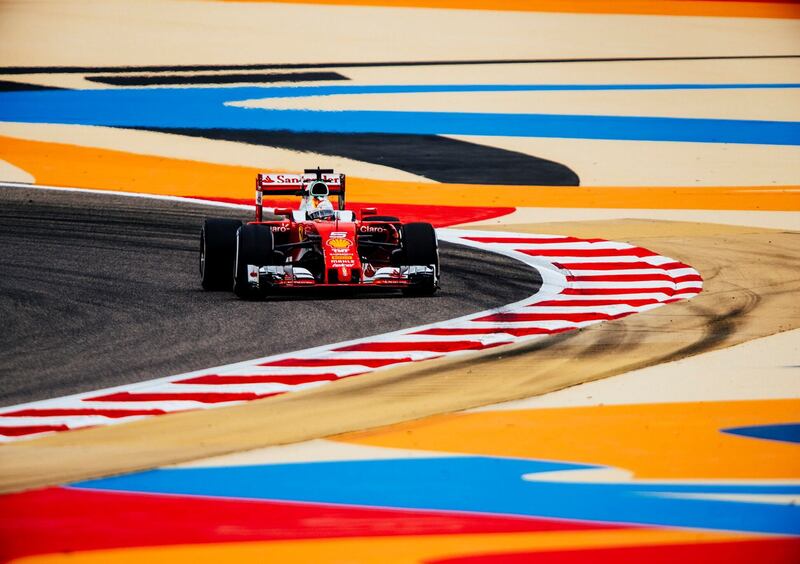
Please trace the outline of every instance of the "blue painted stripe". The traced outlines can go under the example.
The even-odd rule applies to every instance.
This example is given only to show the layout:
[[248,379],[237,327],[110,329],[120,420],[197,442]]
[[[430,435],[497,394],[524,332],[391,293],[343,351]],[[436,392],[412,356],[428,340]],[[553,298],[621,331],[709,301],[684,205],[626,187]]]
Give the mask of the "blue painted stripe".
[[763,439],[793,443],[800,443],[800,423],[786,423],[788,424],[764,425],[723,429],[724,432],[745,437]]
[[800,122],[623,116],[431,112],[272,110],[242,108],[224,105],[229,102],[257,98],[385,92],[405,92],[515,90],[538,87],[529,85],[446,85],[422,87],[401,85],[388,87],[371,86],[287,87],[129,89],[102,90],[13,92],[0,94],[0,121],[77,124],[128,127],[199,128],[311,131],[330,133],[396,133],[401,134],[505,136],[618,140],[791,145],[800,145]]
[[578,464],[486,457],[440,458],[281,464],[276,465],[158,470],[76,484],[72,487],[104,490],[287,501],[417,509],[457,511],[541,517],[785,534],[800,534],[800,508],[792,505],[759,504],[661,496],[657,494],[693,493],[794,494],[800,493],[800,486],[788,485],[660,484],[623,483],[619,484],[528,481],[521,477],[526,474],[595,467]]

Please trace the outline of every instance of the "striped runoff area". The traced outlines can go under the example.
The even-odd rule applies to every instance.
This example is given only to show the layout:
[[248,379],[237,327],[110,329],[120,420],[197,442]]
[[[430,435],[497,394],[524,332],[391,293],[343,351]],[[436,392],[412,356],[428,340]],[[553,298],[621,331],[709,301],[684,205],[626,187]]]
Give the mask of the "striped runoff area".
[[495,252],[520,260],[539,271],[543,281],[539,292],[521,301],[498,308],[442,322],[356,340],[327,345],[114,388],[24,404],[0,409],[0,440],[8,441],[66,430],[126,422],[153,415],[230,405],[324,385],[342,378],[361,375],[404,364],[505,345],[572,330],[637,313],[698,295],[703,283],[697,271],[687,265],[628,243],[550,235],[439,229],[439,239]]

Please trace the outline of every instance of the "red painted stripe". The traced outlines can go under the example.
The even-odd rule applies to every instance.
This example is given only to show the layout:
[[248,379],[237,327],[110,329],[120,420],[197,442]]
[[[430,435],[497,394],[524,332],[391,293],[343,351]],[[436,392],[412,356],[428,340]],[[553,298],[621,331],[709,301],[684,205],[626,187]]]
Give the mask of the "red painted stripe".
[[478,350],[488,348],[495,345],[487,345],[477,341],[466,341],[432,342],[386,342],[364,343],[344,347],[333,350],[340,351],[398,352],[404,351],[451,352],[465,350]]
[[563,295],[607,295],[661,293],[672,296],[675,292],[675,289],[670,287],[656,287],[652,288],[566,288],[560,293]]
[[65,431],[70,429],[65,425],[37,425],[35,426],[22,426],[10,427],[0,426],[0,435],[7,436],[21,436],[53,431]]
[[558,263],[559,267],[571,270],[628,270],[651,269],[658,269],[663,267],[658,266],[641,261],[636,262],[608,262],[586,263]]
[[500,532],[605,530],[630,528],[624,525],[530,517],[520,517],[439,510],[431,511],[416,509],[370,507],[304,502],[297,503],[266,500],[119,492],[65,488],[47,488],[0,496],[0,563],[38,554],[69,553],[115,548],[191,545],[272,540],[404,536],[412,543],[415,535],[496,533]]
[[659,303],[657,299],[643,299],[639,300],[633,299],[628,300],[610,299],[591,299],[589,300],[550,300],[538,303],[531,304],[526,307],[541,307],[552,306],[557,307],[580,306],[586,307],[622,305],[628,305],[634,307],[639,307]]
[[666,274],[617,274],[607,275],[569,275],[566,277],[568,281],[583,282],[595,281],[602,282],[620,282],[629,281],[633,282],[652,281],[656,280],[663,281],[674,281],[674,278]]
[[408,362],[412,362],[412,358],[404,357],[395,359],[344,359],[326,358],[322,359],[314,358],[307,359],[301,358],[288,358],[261,364],[261,366],[281,366],[304,367],[322,367],[355,365],[376,368],[398,363]]
[[543,335],[559,333],[570,330],[577,329],[577,327],[572,327],[556,329],[534,328],[508,328],[495,327],[491,328],[434,328],[421,331],[413,334],[442,335],[468,335],[504,333],[519,337],[541,334]]
[[551,238],[523,237],[465,237],[465,239],[477,242],[488,243],[515,244],[538,244],[561,243],[590,243],[607,242],[603,239],[585,239],[567,236],[562,237]]
[[649,269],[672,270],[679,269],[692,268],[685,264],[678,262],[674,262],[657,265],[641,261],[633,262],[615,262],[582,263],[559,263],[558,266],[570,270],[628,270]]
[[628,249],[530,249],[519,249],[518,252],[534,256],[585,257],[597,257],[634,256],[638,257],[657,256],[654,252],[641,248],[635,247]]
[[[378,207],[381,214],[396,216],[403,218],[404,222],[430,222],[436,227],[442,227],[470,222],[483,221],[510,214],[515,211],[515,207],[457,206],[438,206],[411,204],[374,203],[366,202],[348,202],[347,207],[358,215],[360,210],[365,207]],[[253,199],[214,198],[199,196],[187,196],[190,198],[243,204],[253,206]],[[266,207],[286,207],[286,201],[265,198],[262,204]]]
[[0,417],[20,417],[24,416],[31,417],[66,416],[100,416],[110,418],[121,418],[134,416],[161,415],[168,412],[159,409],[125,410],[86,408],[53,408],[49,409],[25,409],[12,412],[0,413]]
[[243,384],[273,383],[282,384],[301,384],[320,381],[331,381],[339,379],[335,374],[329,373],[321,373],[323,374],[311,375],[300,374],[292,375],[206,375],[179,381],[172,382],[175,384],[195,384],[218,385]]
[[589,313],[576,313],[572,314],[566,313],[500,313],[491,315],[476,319],[475,321],[502,322],[552,321],[560,321],[579,322],[601,320],[611,320],[629,315],[633,312],[627,312],[613,315],[605,313],[595,312]]
[[683,282],[694,281],[703,282],[702,278],[698,275],[689,274],[689,275],[680,276],[673,279],[676,283],[679,282]]
[[685,263],[675,261],[677,262],[665,263],[657,266],[660,268],[666,270],[682,269],[687,268],[693,268]]
[[89,398],[84,401],[105,401],[109,402],[122,401],[193,401],[203,403],[215,403],[235,401],[242,401],[253,400],[277,395],[284,392],[276,392],[264,394],[258,394],[250,392],[230,393],[149,393],[120,392],[111,394]]

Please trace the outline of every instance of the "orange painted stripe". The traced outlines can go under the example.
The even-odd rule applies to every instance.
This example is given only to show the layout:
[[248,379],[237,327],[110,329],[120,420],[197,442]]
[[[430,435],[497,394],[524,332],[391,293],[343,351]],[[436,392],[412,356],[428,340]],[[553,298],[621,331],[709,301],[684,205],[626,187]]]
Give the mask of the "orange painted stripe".
[[[506,207],[747,210],[800,211],[800,186],[700,187],[557,187],[444,184],[377,180],[350,177],[348,181],[349,201],[380,204],[449,205]],[[254,177],[262,169],[145,155],[65,144],[24,140],[0,136],[0,157],[31,174],[39,184],[167,195],[241,199],[251,199],[254,194]]]
[[601,465],[628,470],[640,479],[797,479],[800,474],[800,461],[797,444],[743,437],[721,432],[725,428],[795,422],[800,412],[800,400],[756,400],[748,401],[648,404],[496,411],[437,416],[420,421],[338,436],[336,440],[348,443],[383,447],[561,461]]
[[754,536],[742,534],[642,528],[617,531],[518,533],[427,535],[333,539],[309,539],[278,541],[205,544],[110,549],[30,556],[13,562],[29,564],[54,564],[64,562],[75,564],[104,564],[110,562],[118,564],[138,564],[142,562],[168,562],[176,564],[189,564],[257,562],[303,563],[314,562],[351,562],[383,564],[387,562],[412,564],[485,554],[606,548],[624,546],[665,546],[688,543],[714,543],[746,540]]
[[800,3],[787,1],[767,2],[760,0],[751,1],[687,0],[575,0],[568,2],[561,0],[281,0],[277,2],[273,0],[223,0],[239,2],[263,2],[302,4],[396,7],[538,12],[609,14],[660,15],[765,18],[784,18],[789,19],[800,18]]

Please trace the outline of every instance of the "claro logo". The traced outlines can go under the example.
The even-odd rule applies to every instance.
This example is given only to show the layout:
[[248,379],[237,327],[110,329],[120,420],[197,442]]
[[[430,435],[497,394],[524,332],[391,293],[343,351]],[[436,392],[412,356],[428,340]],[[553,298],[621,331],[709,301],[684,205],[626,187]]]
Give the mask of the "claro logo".
[[381,233],[385,232],[385,228],[381,227],[376,227],[364,225],[359,226],[359,232],[362,233]]
[[350,240],[342,238],[332,238],[327,241],[328,246],[334,249],[345,249],[349,248],[354,244]]
[[281,225],[279,226],[271,226],[272,233],[273,232],[286,232],[290,231],[290,230],[289,226],[285,225]]

